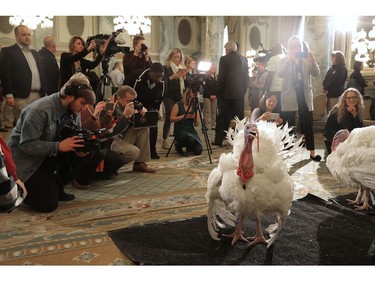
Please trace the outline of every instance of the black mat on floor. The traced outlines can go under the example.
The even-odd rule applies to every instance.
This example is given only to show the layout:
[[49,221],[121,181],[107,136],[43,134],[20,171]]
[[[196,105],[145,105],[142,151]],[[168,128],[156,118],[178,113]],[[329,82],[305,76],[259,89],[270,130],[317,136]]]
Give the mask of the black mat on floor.
[[[310,265],[366,265],[375,264],[375,259],[368,256],[368,250],[375,236],[375,223],[372,216],[349,211],[334,203],[326,202],[319,198],[309,194],[305,197],[293,202],[291,214],[286,221],[286,225],[274,245],[267,249],[265,245],[259,244],[248,248],[246,243],[240,242],[231,247],[231,239],[225,238],[220,241],[213,240],[208,233],[206,217],[202,217],[181,221],[128,228],[109,232],[109,235],[120,250],[136,264],[163,265]],[[255,223],[249,219],[244,226],[245,234],[249,236],[255,234]],[[266,227],[271,223],[275,223],[275,216],[263,220],[262,226]]]
[[[357,212],[355,209],[354,205],[352,205],[348,204],[347,199],[354,200],[356,199],[357,193],[351,193],[349,194],[341,195],[329,200],[332,202],[342,206],[342,207],[352,211]],[[372,207],[372,209],[366,210],[360,212],[370,215],[375,216],[375,211],[374,206],[370,198],[370,202],[369,202]]]

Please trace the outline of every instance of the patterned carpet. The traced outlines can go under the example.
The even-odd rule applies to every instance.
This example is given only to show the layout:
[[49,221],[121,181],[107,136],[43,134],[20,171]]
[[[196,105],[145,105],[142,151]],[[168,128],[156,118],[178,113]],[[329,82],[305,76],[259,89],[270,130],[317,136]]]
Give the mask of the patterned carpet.
[[[179,157],[174,150],[166,157],[167,150],[159,149],[161,158],[157,160],[153,160],[148,164],[158,171],[154,174],[133,173],[130,169],[130,165],[121,170],[117,178],[113,180],[94,182],[90,190],[78,190],[68,186],[65,191],[76,194],[76,200],[69,202],[62,202],[57,210],[48,214],[37,213],[23,206],[17,209],[10,214],[0,214],[0,265],[132,265],[131,261],[120,252],[107,235],[107,231],[138,225],[142,225],[164,221],[173,221],[202,216],[206,214],[206,201],[204,196],[206,189],[206,181],[209,173],[217,164],[218,159],[221,153],[230,151],[232,149],[228,146],[221,148],[213,146],[212,165],[205,150],[201,156]],[[324,161],[318,163],[308,160],[308,151],[303,151],[291,159],[293,166],[290,173],[295,182],[295,200],[310,193],[325,199],[354,191],[343,187],[333,179],[326,167]],[[317,135],[317,153],[323,155],[322,143]]]

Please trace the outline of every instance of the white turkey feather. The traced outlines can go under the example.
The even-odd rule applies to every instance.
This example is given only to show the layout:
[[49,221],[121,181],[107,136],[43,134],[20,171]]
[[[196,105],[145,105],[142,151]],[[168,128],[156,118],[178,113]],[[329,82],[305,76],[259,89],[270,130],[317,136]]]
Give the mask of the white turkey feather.
[[375,189],[375,126],[370,126],[366,127],[353,129],[347,140],[339,144],[335,150],[327,158],[326,165],[334,177],[349,187],[357,187],[361,184],[369,188]]
[[[227,138],[233,147],[232,152],[222,154],[219,160],[218,167],[214,168],[208,177],[206,198],[208,202],[208,228],[213,239],[218,239],[218,233],[223,226],[236,222],[237,217],[244,217],[258,219],[271,214],[277,214],[279,217],[277,230],[269,241],[268,246],[273,243],[282,227],[290,211],[293,195],[293,182],[288,173],[290,166],[285,160],[301,149],[300,144],[301,140],[297,141],[290,133],[292,129],[287,126],[277,127],[274,123],[262,121],[256,123],[259,142],[259,152],[257,139],[254,140],[252,145],[253,175],[244,182],[238,175],[238,170],[244,148],[245,133],[244,129],[248,124],[246,118],[242,120],[235,119],[237,124],[234,129],[230,128],[227,133]],[[218,224],[218,217],[223,223]],[[232,215],[228,216],[224,209]]]
[[[356,210],[365,210],[372,207],[370,207],[369,199],[372,199],[373,205],[375,202],[373,193],[375,190],[375,126],[367,126],[369,127],[357,128],[351,131],[347,139],[337,145],[337,146],[326,159],[326,166],[334,177],[336,179],[346,186],[354,188],[358,188],[358,199],[350,201],[356,206]],[[363,206],[358,205],[363,202]],[[366,189],[368,191],[361,192]],[[336,134],[339,135],[340,131]]]

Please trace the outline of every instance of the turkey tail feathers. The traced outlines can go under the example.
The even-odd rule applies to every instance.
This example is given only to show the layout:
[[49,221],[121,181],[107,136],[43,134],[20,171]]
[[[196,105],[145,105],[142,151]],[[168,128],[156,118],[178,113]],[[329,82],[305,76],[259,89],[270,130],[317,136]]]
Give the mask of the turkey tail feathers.
[[208,217],[207,215],[208,221],[208,229],[211,236],[214,240],[220,240],[219,235],[220,229],[224,229],[228,227],[235,227],[236,221],[237,221],[237,217],[228,210],[224,202],[217,199],[212,201],[209,204]]

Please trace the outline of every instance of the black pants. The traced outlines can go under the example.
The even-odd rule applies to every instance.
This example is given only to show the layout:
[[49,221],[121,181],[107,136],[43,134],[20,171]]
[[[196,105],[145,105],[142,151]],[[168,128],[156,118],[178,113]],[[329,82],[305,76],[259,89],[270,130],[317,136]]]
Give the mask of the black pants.
[[57,157],[47,157],[42,164],[37,170],[25,183],[28,193],[27,197],[25,198],[24,203],[33,209],[40,212],[53,212],[58,206],[60,196],[63,192],[64,186],[73,179],[78,179],[80,184],[86,184],[86,182],[91,180],[95,172],[97,166],[104,156],[99,151],[82,158],[77,156],[72,152],[62,153]]
[[237,116],[240,120],[244,118],[244,99],[226,99],[218,98],[218,114],[216,119],[215,140],[213,140],[217,143],[222,143],[226,136],[226,131],[228,130],[230,123],[233,118]]
[[[296,95],[297,93],[298,112],[299,118],[300,132],[305,136],[305,141],[306,149],[310,151],[315,149],[314,139],[313,124],[313,112],[309,110],[306,104],[305,97],[302,89],[298,89]],[[296,126],[296,111],[289,111],[287,112],[283,112],[283,117],[285,117],[287,122],[289,126]]]
[[156,146],[158,131],[158,127],[150,127],[150,150],[151,154],[156,154]]

